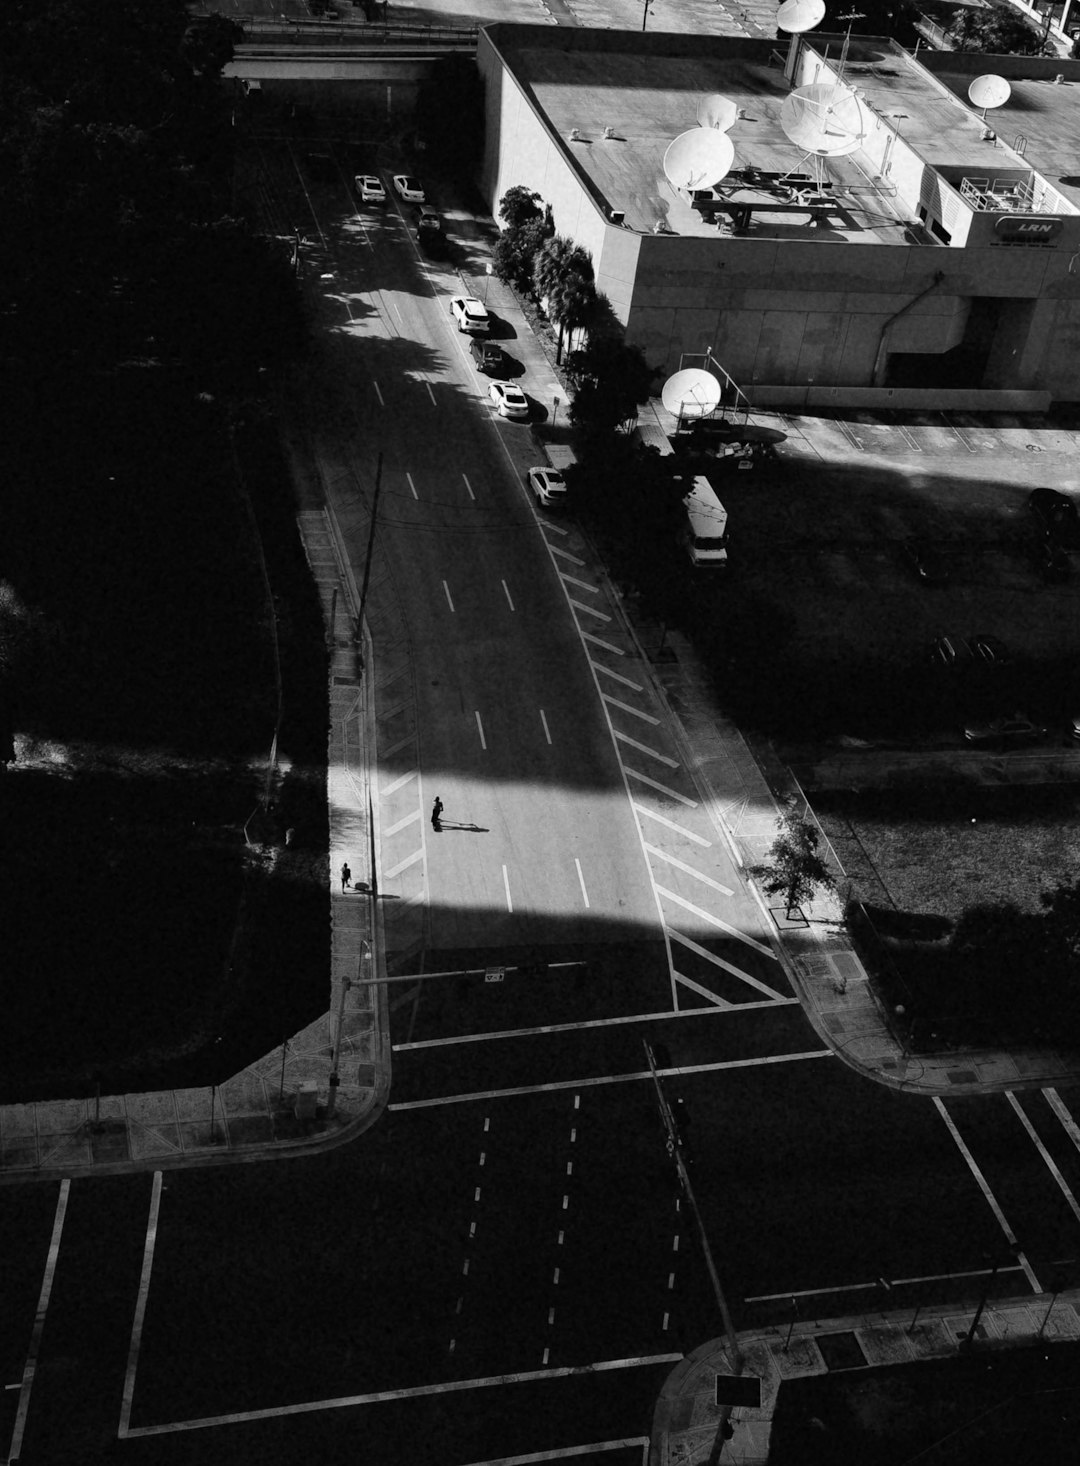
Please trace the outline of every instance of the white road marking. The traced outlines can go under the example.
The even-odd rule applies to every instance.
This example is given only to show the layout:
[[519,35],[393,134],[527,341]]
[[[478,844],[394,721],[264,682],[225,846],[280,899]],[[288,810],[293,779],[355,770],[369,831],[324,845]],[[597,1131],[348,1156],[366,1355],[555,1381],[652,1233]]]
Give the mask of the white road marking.
[[[810,1290],[788,1291],[766,1295],[755,1295],[746,1297],[744,1302],[768,1302],[822,1296],[862,1290],[875,1290],[881,1285],[878,1279],[867,1282],[834,1286]],[[950,1272],[940,1274],[888,1280],[893,1287],[920,1283],[954,1280],[987,1276],[987,1268]],[[1019,1264],[998,1267],[998,1272],[1023,1271]]]
[[511,914],[513,911],[513,906],[508,877],[507,867],[503,864],[502,869],[505,892],[508,910]]
[[660,726],[660,719],[642,710],[625,703],[608,694],[602,694],[604,701],[610,705],[614,706],[655,726]]
[[419,501],[419,496],[411,475],[409,472],[406,472],[406,476],[410,489],[415,500]]
[[1023,1252],[1018,1249],[1017,1240],[987,1182],[940,1097],[933,1096],[933,1103],[940,1114],[985,1198],[1009,1244],[1016,1250],[1017,1259],[1033,1291],[1040,1294],[1043,1290]]
[[632,747],[638,751],[654,758],[673,769],[678,769],[679,765],[677,761],[645,744],[641,743],[618,730],[614,730],[615,739]]
[[381,797],[385,797],[395,792],[406,783],[416,777],[419,769],[415,768],[401,775],[391,783],[379,789]]
[[454,613],[455,609],[447,582],[444,578],[442,582],[444,590],[451,612]]
[[404,326],[404,319],[401,310],[395,298],[391,303],[400,323]]
[[569,603],[577,611],[583,612],[609,624],[613,618],[608,614],[603,612],[596,608],[568,597]]
[[385,407],[385,403],[377,380],[372,379],[375,392],[379,400],[380,406]]
[[516,610],[515,606],[510,593],[505,579],[501,579],[501,583],[507,600],[512,611]]
[[482,747],[486,751],[487,747],[480,713],[477,709],[475,713],[475,717]]
[[1055,1088],[1049,1088],[1042,1091],[1047,1101],[1076,1148],[1080,1151],[1080,1130]]
[[395,834],[420,818],[420,812],[418,808],[382,832],[383,836],[391,836]]
[[430,381],[426,379],[425,383],[432,405],[437,406],[436,402]]
[[590,903],[579,859],[575,858],[575,863],[585,907],[590,909]]
[[1007,1091],[1005,1096],[1058,1185],[1075,1217],[1080,1221],[1080,1206],[1060,1171],[1013,1092]]
[[564,572],[559,571],[560,577],[565,584],[571,584],[591,593],[599,594],[599,588],[592,584],[584,581]]
[[711,848],[712,842],[685,828],[656,811],[635,802],[631,803],[636,814],[645,816],[652,819],[677,833],[683,837],[705,848]]
[[578,628],[580,636],[586,641],[616,655],[622,656],[626,654],[623,649],[615,645],[593,635]]
[[[617,1075],[592,1077],[542,1084],[476,1092],[469,1092],[426,1099],[388,1104],[387,1109],[394,1111],[405,1111],[447,1104],[472,1103],[477,1101],[519,1097],[528,1094],[556,1093],[577,1087],[591,1088],[633,1082],[652,1082],[653,1071],[646,1070]],[[833,1049],[824,1049],[679,1067],[675,1072],[683,1076],[701,1073],[709,1073],[820,1059],[835,1059]]]
[[683,908],[771,959],[775,961],[775,954],[771,948],[714,915],[695,905],[676,893],[658,886],[660,894]]
[[656,847],[646,844],[644,848],[651,855],[679,869],[728,897],[734,894],[732,889],[699,871],[690,865],[670,855]]
[[635,691],[640,692],[644,690],[642,685],[619,673],[601,663],[597,663],[590,660],[590,665],[595,672],[602,672],[609,677],[630,688]]
[[627,766],[625,769],[626,775],[648,785],[652,788],[680,802],[690,808],[698,808],[698,801],[685,796],[642,773]]
[[540,716],[546,740],[549,745],[551,745],[552,741],[544,709],[540,709]]
[[582,559],[566,550],[562,549],[557,546],[549,546],[549,553],[555,554],[579,566],[583,566],[587,563]]
[[472,499],[475,503],[475,495],[471,487],[468,477],[464,474],[461,474],[471,501]]
[[672,962],[671,972],[675,981],[693,991],[720,1009],[730,1009],[736,1006],[677,970]]
[[60,1183],[50,1243],[30,1341],[24,1366],[10,1448],[6,1461],[14,1462],[19,1459],[36,1368],[38,1352],[47,1314],[59,1252],[71,1184],[68,1178]]
[[[538,524],[544,529],[558,534],[568,538],[569,531],[565,528],[537,515],[536,518]],[[549,550],[553,547],[549,546]]]
[[424,852],[422,848],[417,850],[396,865],[390,869],[384,872],[384,879],[392,879],[423,858]]
[[711,952],[674,928],[669,928],[668,933],[670,937],[705,960],[723,969],[742,981],[758,989],[781,1003],[793,1001],[731,963]]
[[149,1290],[152,1265],[155,1248],[162,1183],[162,1171],[154,1171],[142,1266],[130,1341],[122,1400],[118,1437],[122,1439],[128,1436],[138,1357]]

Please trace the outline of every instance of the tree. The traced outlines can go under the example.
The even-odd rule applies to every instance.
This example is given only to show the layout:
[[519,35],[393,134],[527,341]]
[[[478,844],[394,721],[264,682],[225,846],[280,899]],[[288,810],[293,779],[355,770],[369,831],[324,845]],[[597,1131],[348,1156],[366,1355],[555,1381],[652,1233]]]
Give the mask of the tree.
[[210,14],[193,18],[183,39],[182,52],[196,73],[204,77],[217,78],[233,57],[235,45],[243,40],[243,27],[221,14]]
[[[863,15],[852,24],[852,34],[891,36],[905,46],[914,46],[919,35],[914,26],[922,8],[911,0],[860,0],[859,6],[841,7],[841,11],[858,9]],[[847,22],[839,20],[834,12],[835,30],[846,29]]]
[[835,881],[826,863],[818,854],[820,838],[817,830],[807,817],[794,811],[788,811],[780,819],[780,833],[769,851],[770,863],[751,867],[751,875],[760,880],[767,895],[783,895],[789,918],[794,909],[811,899],[817,888],[834,889]]
[[537,294],[558,326],[557,363],[561,362],[565,331],[585,324],[595,306],[596,296],[592,263],[587,252],[567,238],[556,234],[546,242],[537,254],[534,265],[534,285]]
[[987,9],[959,9],[953,12],[948,34],[957,42],[957,49],[961,51],[995,54],[1041,55],[1045,39],[1016,12],[1007,7],[994,7]]
[[641,349],[606,335],[594,336],[591,330],[585,348],[572,352],[567,362],[576,387],[570,407],[571,420],[587,437],[607,438],[621,426],[636,418],[638,407],[649,399],[657,371],[649,366]]
[[535,259],[546,238],[544,221],[541,216],[527,221],[518,227],[506,230],[496,242],[493,252],[493,270],[499,279],[512,285],[521,292],[528,292],[532,286]]
[[543,220],[542,196],[522,185],[516,185],[508,189],[499,202],[498,214],[508,230],[515,231],[532,222]]

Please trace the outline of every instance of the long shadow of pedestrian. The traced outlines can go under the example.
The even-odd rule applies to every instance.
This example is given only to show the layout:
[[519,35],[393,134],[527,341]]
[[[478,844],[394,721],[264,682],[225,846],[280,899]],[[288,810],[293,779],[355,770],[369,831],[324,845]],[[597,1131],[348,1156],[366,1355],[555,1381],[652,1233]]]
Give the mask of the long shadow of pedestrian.
[[489,827],[481,827],[473,823],[451,822],[442,819],[440,825],[441,831],[454,830],[478,833],[486,833],[490,832]]

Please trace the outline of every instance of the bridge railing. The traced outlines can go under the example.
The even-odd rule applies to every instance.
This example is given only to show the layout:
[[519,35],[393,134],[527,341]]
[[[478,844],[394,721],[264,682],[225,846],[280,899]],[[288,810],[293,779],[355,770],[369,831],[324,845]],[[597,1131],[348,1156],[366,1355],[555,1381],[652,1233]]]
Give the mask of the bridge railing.
[[282,43],[312,47],[404,45],[475,48],[478,41],[478,26],[389,24],[370,22],[358,18],[352,21],[337,20],[333,21],[259,15],[229,16],[241,26],[244,32],[243,46]]

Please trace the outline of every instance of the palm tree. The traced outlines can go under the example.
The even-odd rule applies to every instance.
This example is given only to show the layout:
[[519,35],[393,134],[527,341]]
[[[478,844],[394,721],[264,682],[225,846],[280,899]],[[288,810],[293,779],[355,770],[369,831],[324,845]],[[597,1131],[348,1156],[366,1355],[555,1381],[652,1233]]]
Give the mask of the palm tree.
[[558,327],[557,362],[561,362],[565,330],[585,324],[595,307],[596,297],[593,269],[590,256],[584,249],[563,236],[555,235],[547,241],[537,254],[534,266],[534,287]]

